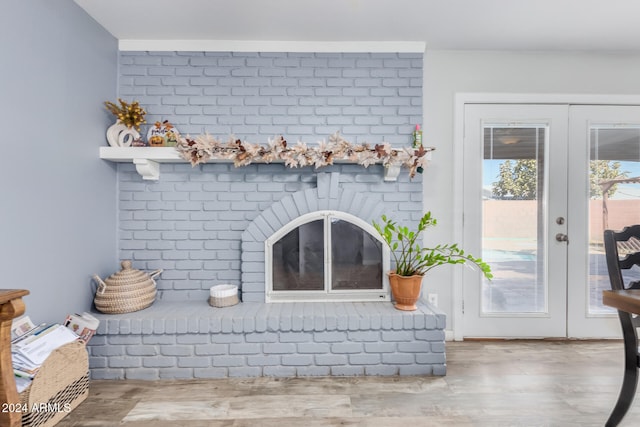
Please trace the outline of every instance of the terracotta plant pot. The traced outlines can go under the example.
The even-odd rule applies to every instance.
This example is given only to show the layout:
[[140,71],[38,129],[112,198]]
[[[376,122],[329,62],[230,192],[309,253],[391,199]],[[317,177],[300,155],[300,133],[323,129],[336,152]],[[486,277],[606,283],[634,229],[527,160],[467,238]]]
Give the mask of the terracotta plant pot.
[[407,276],[402,276],[398,275],[394,272],[388,272],[392,295],[395,301],[395,308],[399,310],[412,311],[417,309],[416,303],[420,297],[421,287],[423,276],[419,275]]

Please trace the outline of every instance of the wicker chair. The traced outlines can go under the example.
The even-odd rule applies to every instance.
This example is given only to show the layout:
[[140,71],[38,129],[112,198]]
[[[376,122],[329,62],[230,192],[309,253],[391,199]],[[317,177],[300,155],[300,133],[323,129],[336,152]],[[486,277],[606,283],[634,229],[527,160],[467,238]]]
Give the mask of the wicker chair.
[[[617,402],[605,426],[617,426],[629,409],[633,401],[637,387],[640,365],[640,353],[638,347],[638,337],[636,328],[640,326],[640,317],[618,310],[618,315],[621,323],[625,352],[625,368],[623,381]],[[640,266],[640,248],[634,252],[628,252],[629,242],[633,242],[640,237],[640,224],[624,228],[621,232],[605,230],[604,235],[605,252],[611,287],[613,290],[640,289],[640,281],[631,281],[625,284],[622,270],[628,270],[635,265]]]

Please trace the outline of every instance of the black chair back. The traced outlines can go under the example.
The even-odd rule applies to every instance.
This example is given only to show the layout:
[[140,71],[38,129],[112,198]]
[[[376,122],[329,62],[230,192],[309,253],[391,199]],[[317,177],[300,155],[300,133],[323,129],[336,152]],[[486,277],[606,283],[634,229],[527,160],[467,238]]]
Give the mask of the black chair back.
[[[640,266],[640,225],[633,225],[618,232],[611,230],[604,230],[604,241],[607,266],[612,290],[640,289],[640,279],[636,280],[628,278],[626,284],[623,272],[629,270],[636,265]],[[638,350],[638,337],[636,328],[640,326],[640,317],[618,310],[618,315],[621,325],[625,350],[625,368],[623,382],[617,402],[605,426],[610,427],[617,426],[627,412],[630,407],[636,392],[639,374],[640,362],[640,354]]]
[[626,228],[619,232],[611,230],[605,230],[604,235],[604,241],[607,264],[612,290],[635,289],[640,289],[640,280],[631,282],[624,284],[623,271],[630,269],[635,265],[640,266],[640,225],[634,225]]

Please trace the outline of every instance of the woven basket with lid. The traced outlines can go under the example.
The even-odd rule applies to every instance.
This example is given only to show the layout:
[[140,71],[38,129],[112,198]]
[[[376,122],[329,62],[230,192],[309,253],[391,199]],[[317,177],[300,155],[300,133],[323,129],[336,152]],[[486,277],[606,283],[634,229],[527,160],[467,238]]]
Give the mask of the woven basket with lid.
[[131,261],[125,260],[121,262],[122,271],[113,274],[108,278],[103,281],[99,276],[95,275],[93,277],[98,284],[94,300],[96,309],[103,313],[114,314],[128,313],[144,309],[153,304],[156,296],[156,284],[154,278],[162,272],[161,269],[148,273],[132,268]]

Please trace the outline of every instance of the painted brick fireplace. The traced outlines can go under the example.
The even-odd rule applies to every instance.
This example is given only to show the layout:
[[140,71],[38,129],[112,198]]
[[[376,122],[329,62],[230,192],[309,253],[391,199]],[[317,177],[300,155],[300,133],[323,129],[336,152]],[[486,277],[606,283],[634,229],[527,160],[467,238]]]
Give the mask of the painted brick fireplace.
[[[162,164],[162,179],[157,182],[142,181],[132,165],[119,165],[120,211],[120,258],[133,260],[134,267],[147,270],[160,268],[164,270],[158,281],[159,299],[152,307],[138,312],[119,315],[99,315],[102,322],[98,335],[90,341],[90,361],[93,378],[196,378],[242,376],[377,375],[417,374],[444,375],[446,368],[444,348],[445,315],[423,302],[416,312],[399,312],[388,302],[326,302],[264,303],[264,243],[261,239],[273,232],[278,223],[286,223],[291,215],[322,209],[342,209],[371,222],[385,212],[402,221],[419,219],[422,212],[422,179],[410,180],[406,172],[395,182],[384,182],[382,166],[335,165],[321,170],[285,168],[282,164],[256,164],[237,169],[229,164],[208,164],[196,167]],[[239,284],[243,303],[229,308],[212,308],[207,303],[209,287],[222,283]],[[276,224],[263,223],[255,219],[270,216]]]
[[[388,302],[303,302],[265,303],[264,239],[295,216],[324,209],[349,213],[368,223],[385,213],[401,221],[417,221],[423,214],[421,175],[411,180],[405,170],[396,182],[384,182],[382,165],[337,164],[318,170],[310,168],[291,169],[282,164],[253,164],[237,169],[230,163],[219,162],[192,167],[185,163],[162,164],[159,181],[143,181],[132,164],[118,164],[119,257],[132,260],[134,268],[146,270],[164,269],[158,280],[158,300],[149,309],[120,315],[97,314],[102,325],[89,345],[92,378],[200,378],[242,376],[263,376],[445,374],[444,313],[422,302],[416,312],[399,312]],[[232,133],[257,143],[279,132],[289,139],[318,140],[338,130],[356,142],[390,141],[397,146],[407,145],[413,126],[421,121],[422,54],[294,54],[166,52],[126,52],[121,54],[120,96],[137,98],[149,110],[148,123],[167,118],[185,133]],[[207,304],[210,286],[223,283],[239,285],[242,302],[234,307],[214,308]]]

